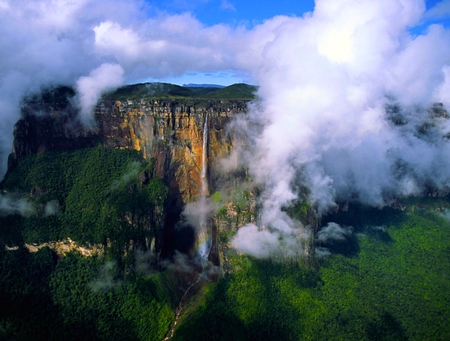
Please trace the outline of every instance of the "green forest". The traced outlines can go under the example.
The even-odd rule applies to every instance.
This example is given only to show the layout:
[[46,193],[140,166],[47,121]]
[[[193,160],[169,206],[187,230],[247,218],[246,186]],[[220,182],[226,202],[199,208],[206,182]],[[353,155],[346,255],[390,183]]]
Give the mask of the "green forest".
[[[336,340],[448,340],[450,336],[450,247],[448,243],[450,236],[450,221],[442,214],[430,210],[437,200],[431,200],[430,206],[414,205],[404,212],[390,209],[380,210],[355,210],[340,218],[348,221],[359,222],[355,238],[335,247],[335,253],[323,258],[288,260],[284,262],[263,261],[241,256],[233,257],[233,272],[225,275],[221,280],[205,287],[201,302],[192,302],[173,340]],[[371,224],[386,223],[383,227]]]
[[[158,340],[163,338],[173,319],[173,311],[179,295],[175,285],[176,277],[168,271],[153,271],[152,259],[143,257],[138,261],[133,252],[140,249],[144,256],[149,251],[145,240],[161,238],[163,205],[167,194],[167,188],[160,179],[153,177],[153,161],[142,160],[135,151],[111,150],[100,147],[63,152],[48,152],[28,156],[6,175],[2,185],[5,192],[13,194],[30,193],[27,204],[30,208],[25,216],[18,214],[0,216],[1,235],[0,312],[0,334],[2,339],[21,340],[104,340]],[[22,247],[26,243],[38,244],[49,241],[60,240],[69,237],[81,245],[101,244],[105,253],[87,258],[74,251],[62,257],[57,255],[47,247],[33,253]],[[141,262],[147,262],[145,271],[138,270]],[[55,208],[51,215],[46,208],[50,203]],[[6,251],[5,247],[19,246],[18,250]]]
[[[183,295],[199,274],[156,261],[152,244],[158,245],[163,230],[163,209],[168,190],[163,181],[153,176],[153,160],[143,160],[135,151],[111,150],[100,147],[61,152],[46,152],[28,156],[9,171],[1,185],[3,192],[11,196],[25,196],[30,207],[26,214],[4,214],[0,216],[0,340],[163,340],[175,318],[175,311]],[[353,227],[352,237],[326,246],[331,253],[322,257],[311,253],[308,257],[280,260],[259,260],[230,251],[226,256],[228,270],[204,282],[185,300],[184,312],[172,340],[450,340],[450,219],[448,198],[405,199],[402,209],[386,208],[380,210],[353,205],[345,212],[323,218],[322,225],[330,221]],[[46,246],[37,252],[29,252],[23,244],[37,244],[68,237],[84,246],[100,245],[105,252],[87,257],[73,250],[62,257]],[[231,233],[223,233],[221,242],[226,243]]]
[[190,87],[182,86],[166,83],[143,83],[141,84],[134,84],[121,87],[116,90],[103,95],[103,99],[116,100],[131,100],[154,99],[187,99],[206,100],[210,99],[231,100],[253,100],[258,87],[244,83],[234,84],[223,88],[205,87]]

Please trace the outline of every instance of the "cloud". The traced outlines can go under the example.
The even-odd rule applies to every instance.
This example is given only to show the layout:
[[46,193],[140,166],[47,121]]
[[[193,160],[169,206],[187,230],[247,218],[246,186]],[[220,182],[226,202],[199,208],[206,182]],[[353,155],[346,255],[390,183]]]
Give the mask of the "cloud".
[[450,16],[450,0],[443,0],[439,2],[435,5],[435,6],[431,8],[425,13],[424,18],[429,19],[438,19],[448,17]]
[[434,99],[438,102],[439,102],[443,103],[446,108],[450,108],[450,66],[445,65],[442,69],[443,77],[444,81],[437,87],[434,95]]
[[210,198],[202,197],[195,202],[187,203],[182,213],[182,217],[183,223],[189,225],[197,230],[201,229],[204,220],[208,220],[212,218],[212,217],[218,209],[218,204]]
[[139,174],[141,170],[142,165],[140,161],[135,161],[130,163],[127,167],[127,171],[121,176],[119,180],[113,180],[110,190],[115,190],[122,186],[122,185],[127,184],[131,181],[137,179]]
[[44,206],[44,216],[49,216],[56,215],[59,211],[59,204],[58,200],[54,200],[47,202]]
[[274,251],[279,248],[278,237],[276,234],[272,234],[266,230],[261,230],[256,226],[252,224],[248,224],[240,228],[237,233],[232,242],[232,246],[241,252],[247,254],[251,255],[257,258],[266,258],[273,255]]
[[[122,84],[151,79],[180,76],[188,72],[198,72],[202,73],[226,71],[232,73],[249,75],[253,67],[263,61],[261,52],[274,36],[273,32],[287,17],[276,17],[250,31],[242,27],[233,28],[225,25],[204,26],[190,13],[171,15],[158,10],[142,0],[82,0],[78,1],[60,0],[47,1],[3,0],[0,4],[0,34],[2,41],[0,48],[0,104],[2,108],[0,115],[0,174],[4,175],[7,165],[7,156],[12,151],[13,126],[20,117],[20,102],[25,95],[39,91],[44,87],[59,85],[69,85],[78,87],[82,119],[88,124],[92,124],[90,113],[97,98],[104,90]],[[157,13],[147,18],[147,13]]]
[[308,232],[299,226],[292,226],[292,221],[286,216],[283,222],[278,216],[278,221],[271,221],[271,226],[275,226],[275,228],[266,226],[260,227],[253,224],[248,224],[239,228],[236,234],[231,241],[232,246],[241,253],[247,254],[259,259],[271,258],[281,260],[305,255],[307,251],[304,247]]
[[236,12],[236,9],[234,5],[230,2],[226,0],[222,0],[221,5],[221,9]]
[[89,287],[93,292],[106,291],[112,290],[121,285],[121,281],[116,279],[117,265],[115,261],[108,261],[99,269],[99,276],[94,280],[88,284]]
[[36,210],[33,204],[28,200],[22,197],[6,194],[0,194],[0,215],[6,215],[19,214],[26,217],[36,214]]
[[344,241],[353,233],[353,228],[350,226],[341,226],[333,222],[330,222],[317,233],[316,242],[323,243],[330,243]]
[[91,127],[95,124],[92,112],[102,93],[115,88],[123,84],[124,80],[123,76],[124,72],[123,68],[117,64],[104,63],[90,72],[89,76],[84,76],[79,78],[76,83],[77,96],[77,100],[80,108],[80,112],[79,116],[82,122],[87,126]]
[[90,114],[98,96],[108,88],[143,79],[176,76],[193,71],[204,73],[222,71],[251,74],[258,87],[258,103],[251,106],[247,118],[246,142],[240,155],[255,182],[263,188],[259,229],[249,226],[241,231],[267,244],[266,250],[278,244],[284,254],[290,254],[287,244],[293,247],[292,254],[299,254],[297,239],[289,236],[308,236],[308,229],[286,216],[282,209],[306,198],[320,214],[325,214],[340,201],[358,201],[364,204],[381,207],[396,197],[420,194],[432,187],[443,193],[450,189],[450,151],[447,137],[450,125],[444,114],[430,110],[433,102],[438,101],[448,106],[450,101],[450,32],[441,25],[430,25],[423,35],[409,35],[409,29],[422,23],[425,17],[446,13],[447,0],[427,12],[423,0],[316,0],[314,11],[302,17],[276,16],[250,29],[221,25],[205,26],[189,13],[169,15],[162,12],[147,18],[148,5],[139,0],[84,0],[75,2],[67,0],[2,0],[0,4],[2,46],[0,50],[0,173],[5,173],[7,156],[11,150],[13,125],[20,116],[20,102],[24,95],[54,84],[77,85],[82,119],[91,124]]
[[[317,0],[314,12],[302,18],[291,18],[278,22],[271,41],[265,44],[262,55],[263,59],[253,70],[259,86],[258,95],[260,102],[251,108],[247,118],[247,149],[240,154],[255,182],[263,188],[261,218],[257,226],[244,226],[242,232],[236,235],[233,245],[240,251],[254,254],[259,252],[266,256],[276,243],[272,236],[285,236],[286,225],[301,231],[308,227],[298,226],[284,213],[284,209],[297,201],[308,200],[320,215],[326,214],[341,202],[356,202],[381,208],[398,197],[425,194],[431,187],[443,194],[450,190],[450,144],[446,137],[450,130],[450,124],[443,109],[431,109],[435,101],[449,103],[450,32],[440,25],[431,25],[423,35],[411,36],[408,29],[420,23],[425,11],[424,1],[397,1]],[[262,251],[254,251],[259,245]]]
[[175,255],[174,256],[173,261],[171,261],[167,259],[161,262],[161,266],[162,266],[173,271],[184,273],[192,273],[196,271],[196,264],[188,256],[177,251],[175,251]]
[[195,230],[196,240],[194,244],[197,258],[202,262],[207,261],[211,249],[212,243],[211,220],[213,216],[219,209],[219,205],[213,200],[202,195],[197,201],[186,204],[181,215],[182,219],[179,223],[179,227],[189,226]]
[[157,260],[155,253],[150,250],[146,251],[144,251],[137,249],[139,250],[135,250],[134,254],[135,258],[135,268],[137,273],[143,274],[147,275],[152,273],[156,270],[154,269],[156,262],[156,258]]

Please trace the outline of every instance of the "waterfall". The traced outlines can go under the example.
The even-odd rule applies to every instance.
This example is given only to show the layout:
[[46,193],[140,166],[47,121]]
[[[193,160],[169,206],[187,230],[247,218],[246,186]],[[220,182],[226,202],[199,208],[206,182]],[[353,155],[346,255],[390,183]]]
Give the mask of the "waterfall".
[[202,157],[201,181],[201,195],[202,197],[206,197],[208,191],[207,172],[207,158],[208,136],[208,117],[206,113],[205,117],[203,133]]
[[196,244],[197,252],[197,260],[199,260],[202,267],[202,271],[198,275],[197,279],[188,287],[181,299],[175,311],[175,319],[167,333],[163,341],[168,341],[172,339],[174,335],[175,328],[182,316],[185,302],[188,298],[192,289],[198,284],[201,283],[207,263],[208,258],[212,245],[212,238],[208,223],[208,205],[206,200],[208,193],[207,165],[208,147],[208,138],[209,134],[208,129],[208,117],[205,113],[205,117],[203,129],[202,154],[201,171],[200,173],[201,187],[200,199],[195,204],[197,209],[199,221],[197,228]]
[[200,208],[199,212],[200,216],[200,223],[198,229],[197,235],[198,255],[202,261],[206,261],[210,252],[212,244],[212,237],[208,230],[207,213],[207,206],[206,197],[208,193],[207,166],[207,161],[208,139],[209,134],[208,129],[208,117],[206,113],[205,117],[203,131],[202,165],[200,177],[201,179],[201,187]]

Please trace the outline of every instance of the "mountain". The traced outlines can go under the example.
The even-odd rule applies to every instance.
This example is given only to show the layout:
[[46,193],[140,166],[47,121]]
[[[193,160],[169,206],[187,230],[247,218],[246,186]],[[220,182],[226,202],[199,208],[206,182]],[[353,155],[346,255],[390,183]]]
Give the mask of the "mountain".
[[200,87],[203,88],[224,88],[225,86],[214,84],[196,84],[191,83],[187,84],[183,84],[183,87],[194,88]]
[[[209,91],[162,83],[128,85],[104,95],[94,108],[95,127],[87,129],[79,118],[72,87],[58,87],[25,98],[22,106],[23,116],[15,125],[13,149],[9,159],[9,169],[0,185],[0,339],[69,340],[209,340],[333,340],[410,340],[447,339],[450,335],[450,279],[448,212],[450,205],[449,197],[406,198],[382,209],[344,202],[335,212],[319,217],[307,201],[296,202],[284,212],[310,228],[311,234],[305,241],[305,255],[298,257],[277,256],[260,259],[237,253],[229,242],[242,225],[257,222],[261,213],[260,186],[245,169],[232,167],[240,163],[235,150],[245,147],[245,139],[228,125],[240,117],[245,118],[248,102],[254,100],[255,87],[243,83]],[[252,247],[269,248],[270,244],[262,242]],[[282,240],[280,245],[289,244],[292,240]]]
[[[173,234],[184,205],[198,199],[201,194],[202,155],[207,156],[208,187],[211,195],[223,182],[223,176],[219,175],[217,160],[229,156],[235,142],[232,134],[226,130],[226,126],[239,114],[245,113],[247,100],[240,99],[242,95],[249,96],[254,88],[248,87],[244,93],[241,88],[229,87],[227,99],[210,99],[203,96],[196,96],[193,91],[171,84],[155,83],[126,86],[104,96],[99,102],[94,113],[97,128],[92,130],[86,129],[75,118],[76,109],[72,105],[73,90],[65,87],[54,89],[38,98],[30,98],[23,107],[24,117],[16,124],[13,150],[10,159],[10,169],[6,175],[3,187],[7,187],[10,182],[10,175],[21,160],[44,153],[93,148],[100,145],[109,150],[126,150],[135,151],[145,160],[152,162],[153,174],[156,178],[162,179],[168,188],[168,193],[163,214],[165,223],[164,232],[157,239],[155,252],[166,254],[174,252],[174,241]],[[203,154],[205,131],[207,129],[207,150]],[[217,252],[210,257],[218,259]],[[38,191],[27,187],[27,191]]]
[[180,86],[167,83],[144,83],[125,86],[104,95],[103,99],[125,100],[132,100],[136,99],[143,100],[155,98],[163,99],[162,98],[170,99],[185,98],[205,99],[212,98],[226,99],[247,100],[251,100],[255,98],[255,93],[258,87],[244,84],[234,84],[227,87],[219,87],[221,88],[207,86],[205,87],[198,86],[190,87]]

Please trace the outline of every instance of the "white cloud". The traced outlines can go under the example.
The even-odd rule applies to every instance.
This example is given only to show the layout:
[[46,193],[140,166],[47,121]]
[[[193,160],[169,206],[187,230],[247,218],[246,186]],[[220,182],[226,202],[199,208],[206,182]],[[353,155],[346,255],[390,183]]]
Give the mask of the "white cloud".
[[261,230],[256,226],[252,224],[248,224],[240,228],[232,242],[232,245],[241,252],[251,255],[257,258],[267,258],[273,255],[279,248],[278,236],[276,234],[272,234],[266,230]]
[[436,88],[435,97],[434,97],[437,102],[440,102],[444,104],[446,108],[450,108],[450,66],[446,65],[442,68],[442,73],[444,77],[443,82]]
[[109,52],[123,54],[130,57],[135,57],[139,51],[139,46],[141,43],[139,37],[131,29],[124,29],[117,23],[109,21],[105,21],[94,27],[93,30],[95,33],[95,46],[101,51],[105,50]]
[[[254,179],[264,188],[261,219],[259,224],[263,229],[244,227],[247,232],[245,244],[234,244],[241,252],[249,245],[260,245],[266,251],[267,230],[273,235],[285,235],[286,225],[296,228],[283,211],[284,207],[290,206],[295,199],[306,199],[317,207],[319,213],[324,214],[336,206],[336,202],[356,201],[378,207],[386,205],[395,197],[420,194],[431,186],[443,191],[450,191],[450,143],[442,137],[450,131],[450,124],[446,119],[435,118],[431,125],[428,109],[436,98],[447,103],[448,71],[450,64],[450,32],[441,26],[433,26],[423,35],[415,37],[409,35],[408,28],[420,22],[425,10],[424,1],[401,1],[317,0],[314,14],[304,18],[289,18],[278,24],[271,41],[264,45],[261,64],[253,69],[260,86],[258,94],[262,102],[248,114],[248,153],[243,156]],[[385,109],[387,105],[396,105],[401,109],[388,115]]]
[[[0,175],[6,171],[7,155],[11,152],[13,126],[20,116],[20,100],[25,94],[39,90],[43,87],[59,84],[74,85],[79,81],[79,87],[90,88],[97,96],[101,91],[92,85],[94,71],[102,70],[102,65],[116,65],[123,69],[123,81],[130,82],[150,78],[158,78],[181,75],[190,71],[205,72],[223,70],[234,72],[245,69],[239,59],[249,63],[248,57],[255,61],[259,53],[258,49],[253,49],[249,32],[220,25],[206,27],[189,14],[173,15],[161,14],[151,18],[144,17],[146,4],[140,0],[131,1],[119,0],[84,0],[80,1],[60,0],[38,0],[34,1],[20,0],[2,0],[1,5],[0,34],[2,41],[0,48],[0,100],[2,107],[0,115]],[[82,92],[83,103],[92,106],[96,97]],[[110,87],[121,84],[120,74],[116,72],[117,77],[102,85]],[[238,58],[242,53],[242,46],[248,46],[244,58]],[[84,114],[90,111],[84,107]],[[91,85],[87,84],[90,77]]]
[[338,223],[330,222],[325,226],[321,228],[317,235],[316,241],[320,243],[326,243],[341,242],[346,240],[353,232],[353,228],[349,226],[340,226]]
[[221,5],[221,9],[236,12],[236,9],[232,2],[231,2],[227,0],[222,0]]
[[23,216],[28,216],[36,214],[36,210],[34,206],[30,201],[23,197],[5,194],[0,194],[0,215],[6,215],[19,214]]
[[94,122],[92,113],[93,109],[102,93],[108,90],[116,88],[123,84],[124,78],[123,76],[124,72],[123,68],[117,64],[104,63],[97,68],[91,71],[90,75],[81,77],[77,80],[76,87],[78,93],[77,98],[80,109],[80,118],[85,125],[89,127],[93,126]]
[[[249,152],[243,156],[255,181],[264,187],[261,229],[245,228],[251,236],[262,233],[267,245],[273,245],[272,235],[278,236],[284,255],[290,243],[287,236],[308,234],[303,228],[285,216],[282,209],[298,197],[307,195],[298,190],[303,186],[309,187],[308,197],[323,214],[339,200],[355,200],[375,206],[385,205],[394,196],[416,194],[431,185],[443,190],[449,189],[450,150],[446,139],[441,138],[450,131],[447,120],[439,119],[427,126],[429,115],[425,108],[437,99],[448,105],[450,54],[450,32],[440,25],[431,26],[423,35],[410,36],[407,30],[428,17],[447,13],[447,0],[425,14],[425,2],[421,0],[317,0],[314,12],[302,18],[277,16],[249,30],[244,27],[232,28],[224,25],[204,26],[191,14],[169,15],[163,14],[147,19],[143,14],[144,2],[119,0],[48,1],[4,0],[0,2],[2,44],[0,48],[0,146],[1,174],[6,170],[7,155],[11,149],[13,124],[20,116],[20,101],[23,95],[47,85],[62,84],[77,85],[83,116],[88,117],[97,98],[105,89],[136,80],[182,75],[190,71],[207,72],[211,71],[248,72],[260,86],[258,94],[262,100],[249,111],[247,128]],[[386,116],[385,105],[397,103],[403,108],[397,114],[398,122]]]
[[450,0],[443,0],[439,2],[435,5],[435,6],[431,8],[425,13],[424,18],[429,19],[438,19],[450,16]]

